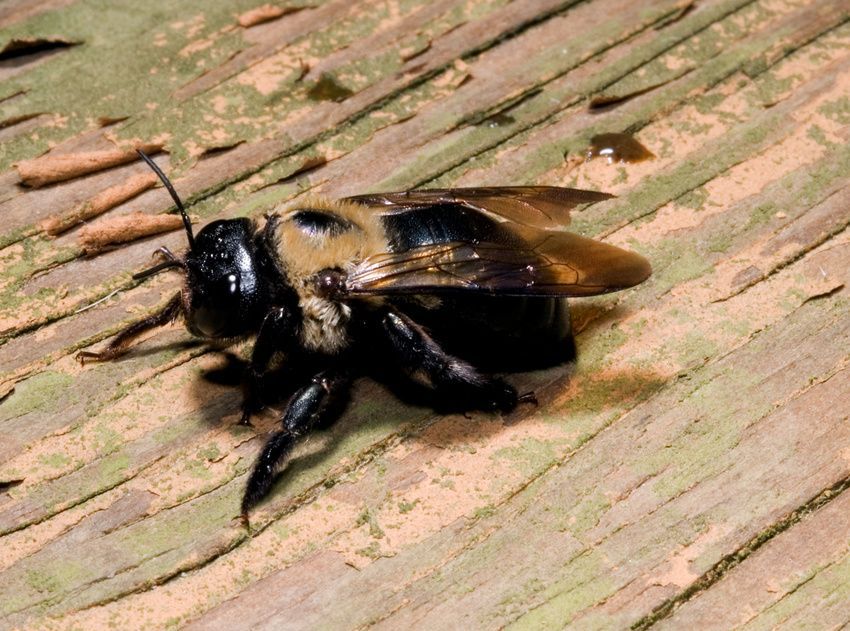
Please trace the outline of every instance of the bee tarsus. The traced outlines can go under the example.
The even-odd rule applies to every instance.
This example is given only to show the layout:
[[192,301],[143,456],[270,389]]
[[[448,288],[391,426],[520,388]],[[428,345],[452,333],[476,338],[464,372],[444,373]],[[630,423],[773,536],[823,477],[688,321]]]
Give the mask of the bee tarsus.
[[179,316],[181,311],[180,294],[176,294],[165,306],[155,313],[131,324],[117,334],[110,342],[102,352],[80,351],[76,354],[76,359],[83,365],[88,362],[110,361],[126,353],[133,341],[147,331],[168,324]]

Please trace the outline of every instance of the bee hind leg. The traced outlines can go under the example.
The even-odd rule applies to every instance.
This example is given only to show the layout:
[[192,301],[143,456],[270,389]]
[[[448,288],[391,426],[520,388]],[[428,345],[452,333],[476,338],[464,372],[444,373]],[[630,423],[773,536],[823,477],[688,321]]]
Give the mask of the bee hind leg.
[[429,387],[452,403],[467,409],[481,409],[507,412],[513,410],[519,402],[526,401],[527,394],[520,397],[512,386],[501,379],[481,374],[470,364],[445,352],[433,338],[420,326],[403,314],[388,310],[381,318],[381,325],[389,341],[391,352],[396,360],[413,380]]
[[181,308],[180,294],[176,294],[161,310],[149,316],[131,324],[117,334],[110,342],[103,351],[98,352],[86,351],[77,352],[76,358],[82,363],[89,361],[110,361],[125,353],[135,339],[148,330],[162,326],[172,321],[180,314]]
[[242,520],[247,523],[248,512],[267,495],[273,483],[282,461],[288,456],[299,439],[309,433],[326,414],[336,411],[335,404],[347,390],[350,379],[346,372],[334,370],[317,374],[309,384],[298,390],[289,401],[281,421],[282,429],[272,434],[265,443],[248,480],[241,504]]

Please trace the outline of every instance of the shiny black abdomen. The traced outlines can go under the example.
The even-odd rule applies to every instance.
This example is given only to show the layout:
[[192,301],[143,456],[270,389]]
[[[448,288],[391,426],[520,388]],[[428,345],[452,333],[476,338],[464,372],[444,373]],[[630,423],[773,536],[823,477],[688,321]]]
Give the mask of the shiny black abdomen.
[[[436,293],[429,298],[403,297],[393,300],[396,305],[429,330],[449,352],[482,366],[497,370],[518,370],[538,368],[571,360],[575,355],[566,298],[479,295],[455,292],[442,294]],[[403,251],[419,246],[456,241],[486,241],[522,247],[523,241],[504,224],[495,221],[483,214],[459,205],[445,204],[408,210],[402,213],[382,217],[392,251]]]
[[382,217],[392,251],[403,251],[419,246],[456,241],[484,241],[502,244],[521,245],[523,241],[503,224],[493,220],[481,213],[458,204],[444,204],[411,209]]

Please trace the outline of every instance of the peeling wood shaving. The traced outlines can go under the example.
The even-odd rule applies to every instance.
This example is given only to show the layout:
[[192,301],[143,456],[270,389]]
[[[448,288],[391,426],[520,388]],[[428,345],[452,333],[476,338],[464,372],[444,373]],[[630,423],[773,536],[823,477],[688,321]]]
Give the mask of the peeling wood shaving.
[[428,66],[425,62],[421,62],[402,69],[396,73],[396,77],[400,77],[404,75],[413,75],[418,73]]
[[659,31],[681,20],[692,12],[696,8],[696,4],[695,0],[687,0],[682,6],[654,25],[653,29]]
[[6,492],[6,491],[23,483],[25,479],[21,478],[17,478],[13,479],[0,481],[0,493]]
[[646,94],[665,86],[679,79],[693,71],[694,67],[684,68],[678,73],[661,81],[653,83],[624,92],[619,93],[615,91],[609,92],[605,92],[592,96],[590,100],[589,107],[591,110],[595,110],[617,105]]
[[832,296],[845,288],[845,283],[839,280],[820,288],[813,288],[812,293],[803,300],[804,303],[814,300]]
[[432,41],[430,40],[421,45],[416,45],[404,48],[399,51],[399,56],[403,62],[407,62],[416,57],[423,54],[431,49],[432,45]]
[[182,219],[176,215],[149,215],[137,212],[120,217],[111,218],[94,225],[87,226],[80,231],[79,238],[80,245],[86,254],[93,254],[101,251],[112,245],[130,242],[141,238],[178,229],[183,226]]
[[315,155],[307,158],[291,172],[261,187],[264,188],[271,186],[283,184],[290,182],[297,177],[306,175],[327,164],[328,160],[326,156],[322,155]]
[[281,7],[267,4],[245,12],[237,17],[237,21],[240,26],[247,28],[258,25],[301,10],[307,7]]
[[434,80],[434,84],[438,87],[444,88],[448,87],[453,88],[459,88],[473,78],[472,77],[468,64],[461,60],[458,60],[442,74]]
[[102,127],[106,127],[122,121],[127,120],[130,116],[118,116],[114,117],[108,116],[102,116],[97,118],[97,124]]
[[79,45],[82,42],[59,37],[30,37],[11,38],[0,51],[0,60],[11,59],[37,53]]
[[109,210],[153,187],[159,181],[155,173],[144,173],[130,177],[122,183],[104,190],[65,213],[45,219],[39,224],[39,228],[52,236],[56,236],[82,222],[100,215]]
[[0,103],[4,103],[8,101],[16,98],[28,93],[29,89],[21,89],[17,91],[4,97],[0,98]]
[[304,174],[327,164],[328,160],[324,155],[315,155],[307,158],[289,177],[291,177]]
[[197,158],[206,158],[211,157],[225,153],[243,144],[246,141],[240,140],[228,144],[224,144],[215,146],[205,147],[203,148]]
[[[139,159],[135,150],[126,150],[116,149],[108,150],[76,153],[72,154],[48,155],[29,160],[24,160],[14,165],[18,171],[22,184],[35,188],[121,165]],[[139,147],[148,154],[155,154],[162,150],[162,144],[146,144]]]
[[44,112],[33,112],[14,116],[0,121],[0,129],[4,129],[27,121],[42,115]]

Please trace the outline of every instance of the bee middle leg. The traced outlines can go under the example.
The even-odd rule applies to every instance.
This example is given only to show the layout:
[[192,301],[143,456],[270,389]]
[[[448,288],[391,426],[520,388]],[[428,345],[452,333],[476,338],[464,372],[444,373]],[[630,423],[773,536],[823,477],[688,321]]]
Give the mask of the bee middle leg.
[[501,379],[481,374],[470,364],[445,352],[434,339],[430,337],[424,329],[404,314],[389,309],[381,318],[381,324],[395,359],[412,379],[427,386],[453,403],[469,409],[497,410],[506,412],[514,409],[519,402],[527,400],[527,395],[520,397],[512,386]]
[[243,393],[242,412],[239,424],[244,425],[251,425],[250,419],[253,414],[260,411],[264,407],[260,393],[260,384],[263,376],[275,354],[279,352],[292,351],[295,347],[291,339],[296,328],[293,323],[293,315],[287,308],[275,308],[267,314],[259,330],[252,352],[250,363],[243,379]]
[[297,391],[289,401],[281,421],[282,428],[271,435],[265,444],[255,464],[246,486],[241,505],[243,520],[247,520],[248,511],[267,495],[271,487],[280,464],[289,454],[298,440],[308,433],[329,413],[335,411],[335,404],[346,391],[350,381],[348,372],[340,370],[329,370],[314,376],[310,383]]

